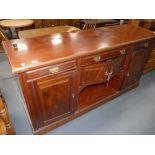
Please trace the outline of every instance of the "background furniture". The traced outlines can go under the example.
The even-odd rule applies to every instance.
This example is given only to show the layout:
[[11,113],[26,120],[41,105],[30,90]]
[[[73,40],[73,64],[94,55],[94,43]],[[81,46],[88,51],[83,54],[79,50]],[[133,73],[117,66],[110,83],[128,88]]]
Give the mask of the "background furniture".
[[4,122],[0,117],[0,135],[4,135],[7,134],[6,129],[6,127]]
[[4,122],[0,117],[0,135],[6,135],[7,134],[6,129],[6,127]]
[[145,66],[144,73],[147,73],[155,70],[155,47],[152,51],[152,52]]
[[0,134],[6,134],[11,135],[15,134],[15,131],[12,125],[8,112],[4,99],[0,91]]
[[8,40],[8,39],[3,32],[1,28],[0,29],[0,38],[1,42],[3,40]]
[[[107,25],[108,27],[108,23],[110,25],[114,24],[118,24],[119,25],[120,24],[119,20],[107,19],[82,19],[84,20],[80,20],[80,28],[85,29],[85,25],[89,25],[92,24],[90,25],[94,24],[96,28],[97,27],[98,29],[98,27],[102,27]],[[94,26],[93,27],[94,29]]]
[[2,41],[7,40],[8,40],[8,39],[3,32],[1,28],[0,29],[0,53],[5,51],[3,49],[3,48],[1,44]]
[[49,35],[53,33],[66,32],[73,32],[78,31],[81,29],[71,26],[56,26],[54,27],[42,28],[27,30],[21,31],[20,30],[18,34],[19,38],[29,38],[36,37],[40,36]]
[[80,23],[80,20],[78,19],[34,19],[34,22],[35,28],[42,28],[46,27],[59,26],[67,26],[65,25],[79,27]]
[[155,19],[143,19],[139,20],[139,26],[152,30],[155,30]]
[[85,24],[84,24],[82,29],[92,29],[96,28],[96,23],[97,25],[96,21],[97,22],[96,20],[93,20],[85,22]]
[[0,22],[0,26],[4,27],[9,28],[9,29],[11,33],[12,37],[17,37],[16,31],[18,31],[17,28],[24,28],[29,26],[33,24],[33,20],[23,19],[16,19],[18,20],[14,19],[9,19],[11,20],[1,20]]
[[42,134],[92,109],[110,100],[135,87],[138,86],[145,64],[154,45],[155,39],[155,34],[148,30],[135,27],[127,24],[115,26],[102,28],[103,29],[83,30],[79,31],[72,34],[68,33],[55,33],[45,37],[33,38],[16,40],[17,48],[11,47],[14,40],[5,42],[3,42],[13,72],[18,74],[25,99],[25,105],[32,127],[34,134]]
[[25,27],[33,24],[33,20],[25,19],[16,19],[18,20],[14,19],[9,19],[11,20],[2,20],[0,21],[0,25],[3,27],[7,27],[11,28],[12,27],[16,28],[21,27]]
[[58,26],[66,26],[66,25],[70,26],[74,26],[79,28],[82,29],[85,24],[91,21],[93,22],[94,21],[97,25],[95,26],[100,27],[102,27],[106,25],[107,24],[114,24],[117,23],[118,25],[120,20],[104,19],[34,19],[34,22],[35,28],[41,28],[45,27]]
[[138,27],[139,25],[139,23],[140,21],[136,19],[130,19],[128,22],[128,24],[133,25],[133,26]]

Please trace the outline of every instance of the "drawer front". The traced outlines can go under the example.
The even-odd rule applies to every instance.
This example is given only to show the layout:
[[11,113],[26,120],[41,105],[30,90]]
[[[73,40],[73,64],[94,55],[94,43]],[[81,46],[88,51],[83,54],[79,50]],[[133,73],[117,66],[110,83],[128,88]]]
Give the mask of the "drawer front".
[[145,49],[146,47],[146,49],[150,47],[151,45],[151,41],[143,41],[145,42],[141,42],[134,45],[133,49],[136,50]]
[[26,72],[26,79],[28,80],[32,80],[46,76],[51,75],[52,75],[63,72],[67,70],[68,70],[72,69],[76,67],[76,61],[74,60],[72,61],[70,61],[63,63],[49,66],[34,70]]
[[89,56],[82,58],[82,62],[80,63],[84,66],[85,65],[87,65],[95,63],[104,61],[111,58],[114,58],[120,55],[124,55],[129,52],[131,48],[127,47],[129,48],[122,48],[112,51],[99,53],[94,55]]
[[94,64],[83,67],[82,68],[81,84],[82,86],[86,86],[92,84],[98,83],[100,82],[104,82],[108,79],[107,78],[109,70],[109,66],[108,63],[97,63],[99,64]]

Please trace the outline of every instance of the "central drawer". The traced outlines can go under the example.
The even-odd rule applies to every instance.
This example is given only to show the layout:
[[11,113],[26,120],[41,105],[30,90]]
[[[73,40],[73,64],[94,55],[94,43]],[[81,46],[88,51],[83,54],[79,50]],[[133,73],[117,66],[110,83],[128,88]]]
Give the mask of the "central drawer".
[[114,50],[106,52],[108,51],[99,52],[98,54],[97,54],[89,56],[87,56],[81,59],[81,65],[83,66],[95,63],[104,61],[111,58],[114,58],[120,55],[124,55],[128,53],[131,49],[130,47],[123,47],[125,48],[121,48]]

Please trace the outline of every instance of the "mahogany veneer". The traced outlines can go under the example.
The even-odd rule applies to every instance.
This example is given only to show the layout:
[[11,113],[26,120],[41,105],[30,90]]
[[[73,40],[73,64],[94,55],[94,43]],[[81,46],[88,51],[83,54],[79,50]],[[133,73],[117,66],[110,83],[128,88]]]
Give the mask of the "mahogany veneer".
[[[137,86],[138,86],[140,77],[141,77],[145,64],[154,46],[155,40],[155,34],[148,30],[142,28],[138,28],[130,25],[120,25],[91,30],[84,30],[72,33],[56,33],[48,36],[33,38],[12,40],[3,42],[3,46],[7,54],[13,73],[19,74],[18,75],[25,99],[26,110],[34,133],[37,134],[42,134],[98,106]],[[13,48],[13,43],[17,44],[17,47]]]

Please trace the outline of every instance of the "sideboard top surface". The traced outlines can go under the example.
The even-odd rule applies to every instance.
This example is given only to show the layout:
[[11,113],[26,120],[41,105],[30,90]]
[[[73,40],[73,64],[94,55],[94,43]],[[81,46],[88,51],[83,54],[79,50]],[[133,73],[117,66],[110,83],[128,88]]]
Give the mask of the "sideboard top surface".
[[[6,41],[2,43],[9,60],[10,64],[12,68],[12,72],[17,73],[27,70],[46,65],[54,63],[66,61],[77,57],[82,56],[93,53],[99,51],[105,51],[125,45],[128,45],[135,42],[142,41],[148,39],[155,38],[155,34],[153,32],[139,27],[139,28],[129,25],[119,25],[117,26],[113,26],[95,29],[87,30],[82,30],[77,32],[73,32],[55,33],[47,36],[39,37],[24,39],[17,39]],[[12,43],[17,43],[18,48],[13,48]]]

